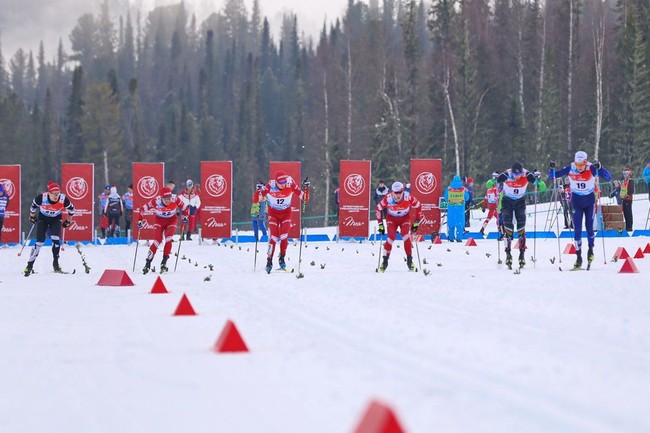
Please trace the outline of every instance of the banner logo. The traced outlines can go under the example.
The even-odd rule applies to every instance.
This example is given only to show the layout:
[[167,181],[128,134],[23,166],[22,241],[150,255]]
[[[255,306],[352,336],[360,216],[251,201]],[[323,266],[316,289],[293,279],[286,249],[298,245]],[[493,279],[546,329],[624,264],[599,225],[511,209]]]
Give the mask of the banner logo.
[[430,172],[422,172],[417,176],[416,180],[415,185],[419,193],[424,194],[424,195],[429,194],[436,190],[437,186],[437,182],[435,176]]
[[66,192],[69,197],[75,200],[80,200],[84,198],[87,194],[89,190],[88,185],[85,179],[81,177],[73,177],[67,182],[66,187]]
[[139,193],[141,197],[148,200],[154,197],[157,193],[159,189],[158,181],[154,177],[150,176],[143,176],[138,182],[137,188]]
[[3,187],[9,198],[11,200],[14,198],[15,194],[15,188],[13,183],[11,180],[3,178],[4,179],[0,179],[0,183]]
[[362,175],[356,174],[355,173],[347,176],[344,182],[344,187],[346,192],[351,196],[358,196],[364,192],[366,186],[365,184],[365,180]]
[[209,195],[216,198],[221,196],[225,194],[227,190],[227,181],[222,175],[218,174],[213,174],[206,179],[204,186],[204,188]]

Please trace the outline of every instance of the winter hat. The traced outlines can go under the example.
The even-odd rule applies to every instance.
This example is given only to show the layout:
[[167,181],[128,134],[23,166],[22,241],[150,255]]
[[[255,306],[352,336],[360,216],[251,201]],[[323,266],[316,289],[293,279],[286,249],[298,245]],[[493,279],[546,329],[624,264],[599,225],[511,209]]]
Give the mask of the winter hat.
[[467,179],[467,183],[470,184],[474,182],[473,178],[469,177]]
[[403,192],[404,188],[404,186],[401,182],[397,181],[393,183],[391,187],[391,191],[395,193],[399,193]]
[[283,171],[277,171],[275,174],[275,181],[279,184],[284,184],[288,181],[288,177],[290,177]]
[[167,187],[163,187],[160,192],[160,196],[163,198],[170,198],[172,197],[172,193],[170,189]]
[[52,193],[56,192],[60,192],[60,186],[56,183],[51,181],[49,182],[48,183],[48,192]]
[[579,151],[575,153],[574,163],[586,163],[588,157],[586,152],[582,151]]
[[104,189],[110,190],[111,186],[111,185],[106,184]]
[[523,167],[521,163],[520,162],[516,162],[512,165],[512,169],[511,170],[513,174],[519,175],[523,173]]
[[114,186],[113,185],[110,189],[110,193],[113,194],[117,194],[117,188]]
[[186,186],[192,188],[194,184],[192,180],[190,179],[189,178],[186,182]]

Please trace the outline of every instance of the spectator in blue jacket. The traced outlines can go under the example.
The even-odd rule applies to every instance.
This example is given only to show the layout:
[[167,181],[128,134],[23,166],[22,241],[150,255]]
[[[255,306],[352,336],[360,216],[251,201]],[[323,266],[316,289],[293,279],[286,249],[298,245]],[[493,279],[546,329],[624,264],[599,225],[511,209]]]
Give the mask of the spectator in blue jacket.
[[464,223],[465,205],[469,198],[469,194],[463,184],[459,175],[454,175],[449,187],[444,192],[444,198],[447,203],[447,213],[448,239],[451,243],[452,241],[462,242],[464,231]]

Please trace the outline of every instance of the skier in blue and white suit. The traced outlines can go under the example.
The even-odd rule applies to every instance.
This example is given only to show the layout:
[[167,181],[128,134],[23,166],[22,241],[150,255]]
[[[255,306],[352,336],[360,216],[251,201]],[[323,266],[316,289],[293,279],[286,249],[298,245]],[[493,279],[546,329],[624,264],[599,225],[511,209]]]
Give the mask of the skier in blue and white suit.
[[451,184],[444,192],[444,197],[447,203],[447,212],[448,240],[452,243],[455,239],[458,243],[462,241],[465,224],[465,204],[469,199],[469,195],[459,175],[454,175]]
[[587,160],[588,156],[583,150],[575,153],[574,162],[556,171],[556,161],[550,161],[549,178],[554,179],[555,177],[568,176],[571,190],[571,204],[574,210],[573,216],[574,230],[574,240],[577,258],[574,268],[580,268],[582,264],[582,253],[581,249],[582,243],[582,221],[584,215],[585,227],[588,237],[588,252],[587,257],[590,264],[594,258],[593,250],[595,234],[593,229],[595,201],[596,178],[601,177],[607,181],[611,180],[611,173],[598,162],[591,163]]

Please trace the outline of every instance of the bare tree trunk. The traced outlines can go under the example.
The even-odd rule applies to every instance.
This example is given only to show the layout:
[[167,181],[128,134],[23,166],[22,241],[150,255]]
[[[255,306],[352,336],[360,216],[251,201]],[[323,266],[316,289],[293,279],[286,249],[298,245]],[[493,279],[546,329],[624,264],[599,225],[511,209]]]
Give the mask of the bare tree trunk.
[[547,34],[546,17],[546,8],[544,8],[542,19],[542,36],[540,54],[540,64],[538,98],[537,134],[536,152],[540,153],[542,146],[543,106],[545,75],[545,55]]
[[325,210],[324,225],[328,226],[328,215],[330,207],[330,198],[331,180],[332,164],[330,152],[329,133],[329,107],[327,85],[327,74],[323,73],[323,88],[324,116],[325,127],[324,130],[325,170]]
[[450,79],[450,72],[448,66],[445,71],[445,79],[443,84],[443,88],[448,110],[454,139],[455,155],[456,169],[456,173],[460,174],[460,149],[457,130],[451,99],[449,91]]
[[352,137],[352,66],[351,45],[348,37],[347,44],[348,70],[347,71],[348,80],[347,85],[348,108],[347,129],[347,157],[350,158],[351,157]]
[[108,151],[109,150],[105,149],[103,151],[103,160],[105,181],[105,185],[110,185],[109,180]]
[[596,77],[596,122],[594,159],[598,161],[599,148],[602,131],[603,107],[603,66],[604,56],[605,34],[605,14],[602,8],[599,12],[598,23],[593,23],[594,43],[594,57]]
[[525,122],[526,116],[524,93],[524,69],[522,47],[522,42],[523,38],[522,31],[523,9],[520,1],[517,1],[515,6],[516,10],[517,28],[517,43],[516,45],[518,69],[518,82],[519,86],[518,91],[521,121]]
[[572,93],[573,63],[574,32],[575,0],[569,0],[570,7],[569,20],[569,36],[568,59],[567,89],[567,150],[571,150],[572,146]]

